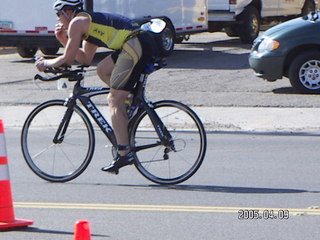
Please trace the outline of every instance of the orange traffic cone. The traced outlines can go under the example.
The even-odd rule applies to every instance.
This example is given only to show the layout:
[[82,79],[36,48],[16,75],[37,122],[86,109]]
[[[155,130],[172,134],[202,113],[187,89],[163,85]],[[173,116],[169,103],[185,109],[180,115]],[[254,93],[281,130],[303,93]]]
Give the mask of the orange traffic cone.
[[90,226],[88,221],[84,220],[78,220],[77,222],[76,220],[75,227],[74,240],[91,240]]
[[0,118],[0,230],[5,230],[9,228],[16,227],[20,227],[27,226],[33,224],[32,220],[15,219],[14,214],[13,206],[12,195],[10,184],[8,161],[6,154],[6,147],[4,133],[3,121]]

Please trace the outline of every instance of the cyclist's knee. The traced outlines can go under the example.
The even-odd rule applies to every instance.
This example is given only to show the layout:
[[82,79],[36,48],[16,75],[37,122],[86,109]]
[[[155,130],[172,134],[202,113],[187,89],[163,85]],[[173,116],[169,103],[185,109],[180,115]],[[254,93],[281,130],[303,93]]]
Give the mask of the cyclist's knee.
[[107,58],[98,63],[96,70],[97,73],[100,79],[106,83],[106,84],[110,86],[110,80],[111,74],[113,70],[114,66],[112,59],[107,57]]
[[108,96],[108,102],[110,107],[122,107],[124,105],[124,101],[125,101],[129,93],[128,91],[119,90],[111,89],[111,91],[109,95]]

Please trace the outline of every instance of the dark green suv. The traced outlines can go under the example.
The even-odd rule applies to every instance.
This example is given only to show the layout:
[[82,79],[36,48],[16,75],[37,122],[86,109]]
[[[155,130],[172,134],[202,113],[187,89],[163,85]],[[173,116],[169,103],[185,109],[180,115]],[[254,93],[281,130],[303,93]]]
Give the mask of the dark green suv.
[[269,29],[254,41],[249,58],[250,67],[254,69],[256,75],[269,81],[274,81],[283,77],[289,78],[291,85],[300,93],[320,93],[320,12],[318,11],[308,15],[285,22]]

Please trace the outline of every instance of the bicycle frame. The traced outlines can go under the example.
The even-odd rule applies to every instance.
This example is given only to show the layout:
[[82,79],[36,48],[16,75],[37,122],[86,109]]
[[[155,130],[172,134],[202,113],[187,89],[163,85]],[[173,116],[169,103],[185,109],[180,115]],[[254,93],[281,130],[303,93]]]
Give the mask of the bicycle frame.
[[[98,109],[91,99],[91,97],[104,94],[110,94],[110,88],[106,88],[102,87],[98,88],[88,87],[81,87],[81,80],[78,80],[75,85],[72,93],[70,97],[66,99],[66,103],[65,104],[68,108],[61,122],[57,132],[54,138],[54,143],[60,143],[62,142],[69,123],[69,121],[73,113],[75,104],[76,106],[76,100],[78,99],[97,124],[101,130],[110,141],[114,147],[117,147],[117,143],[114,131],[111,126]],[[141,77],[134,90],[133,89],[134,96],[132,104],[137,106],[141,106],[140,109],[145,109],[150,118],[159,137],[160,141],[159,143],[154,144],[146,146],[141,146],[138,148],[131,150],[136,151],[148,148],[154,147],[162,144],[173,149],[172,137],[163,123],[159,117],[155,112],[152,103],[145,98],[144,92],[148,74],[141,74]]]
[[146,99],[145,94],[145,88],[148,76],[148,74],[147,73],[143,73],[140,78],[133,92],[134,94],[134,98],[132,104],[137,106],[142,105],[142,109],[146,110],[147,113],[156,131],[158,136],[161,141],[161,143],[143,146],[139,146],[141,147],[135,149],[135,151],[143,150],[144,149],[148,148],[155,147],[162,144],[163,145],[170,148],[174,149],[171,135],[155,111],[152,102]]
[[[66,103],[65,104],[68,108],[59,127],[55,138],[59,141],[63,140],[64,133],[65,133],[68,126],[68,122],[71,117],[77,99],[81,102],[83,106],[92,117],[102,131],[112,144],[116,148],[117,144],[114,132],[112,128],[108,122],[103,116],[91,99],[91,97],[103,94],[110,94],[110,88],[104,88],[82,87],[80,82],[82,81],[78,80],[74,87],[73,92],[70,97],[66,99]],[[59,140],[57,136],[61,136]]]

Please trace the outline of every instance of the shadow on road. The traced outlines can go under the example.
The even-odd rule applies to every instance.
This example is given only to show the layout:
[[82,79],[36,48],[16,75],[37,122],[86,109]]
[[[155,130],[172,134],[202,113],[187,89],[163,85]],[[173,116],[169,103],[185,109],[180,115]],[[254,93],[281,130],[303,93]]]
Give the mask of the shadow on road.
[[278,88],[273,90],[273,93],[278,94],[287,94],[304,95],[313,95],[317,96],[320,94],[318,93],[300,93],[295,89],[292,87],[281,87],[283,88]]
[[245,187],[221,186],[197,185],[145,185],[123,184],[117,184],[95,183],[80,183],[70,182],[65,184],[88,185],[96,185],[109,186],[126,187],[149,188],[160,190],[169,190],[188,191],[211,192],[237,193],[244,194],[285,194],[308,193],[320,193],[320,191],[311,191],[303,189],[294,189],[272,188],[267,188]]
[[[74,235],[74,233],[73,232],[63,231],[56,230],[42,229],[37,228],[33,227],[27,227],[25,228],[13,228],[12,231],[14,230],[15,231],[30,233],[41,233],[46,234],[67,235]],[[91,233],[91,236],[94,237],[110,237],[109,235],[105,235],[95,234]],[[25,237],[27,238],[27,234]],[[12,230],[7,230],[10,231]]]
[[159,186],[155,185],[154,188],[161,189],[171,190],[192,191],[214,192],[234,193],[247,194],[282,194],[303,193],[309,192],[314,193],[320,193],[320,191],[311,191],[300,189],[289,189],[267,188],[242,187],[216,186],[212,186],[190,185],[185,185],[163,186]]
[[175,50],[173,54],[167,59],[168,64],[166,68],[198,69],[223,70],[234,70],[247,69],[249,68],[248,57],[248,53],[244,53],[238,54],[225,52],[221,51],[197,50]]
[[[178,44],[173,53],[167,59],[168,64],[165,68],[180,68],[203,69],[235,70],[240,69],[249,69],[248,57],[248,53],[251,45],[241,44],[239,40],[231,39],[229,40],[199,43],[200,42],[187,42],[182,44]],[[112,52],[107,50],[105,51],[97,52],[91,66],[95,66],[103,59],[109,55]],[[12,62],[15,63],[28,63],[33,64],[35,59],[18,59]],[[46,56],[46,58],[52,58],[57,56]],[[242,53],[244,49],[246,53]],[[239,54],[239,48],[241,52]]]
[[194,47],[203,48],[209,50],[217,48],[224,47],[238,49],[244,49],[249,51],[251,48],[251,44],[244,44],[237,38],[229,38],[225,40],[220,40],[209,42],[194,42],[190,41],[184,42],[180,45],[192,48]]

